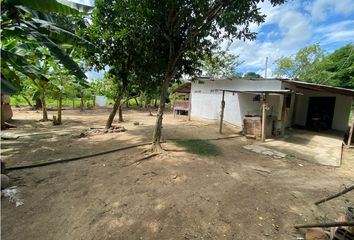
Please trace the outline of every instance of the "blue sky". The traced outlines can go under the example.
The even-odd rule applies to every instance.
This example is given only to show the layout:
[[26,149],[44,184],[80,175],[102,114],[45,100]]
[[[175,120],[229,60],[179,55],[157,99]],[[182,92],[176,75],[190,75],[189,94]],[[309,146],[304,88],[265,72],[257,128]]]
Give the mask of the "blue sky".
[[[265,22],[259,26],[255,24],[251,25],[251,29],[258,33],[256,41],[242,41],[236,40],[231,43],[230,52],[239,56],[244,63],[236,70],[242,72],[253,71],[263,75],[265,70],[265,60],[268,56],[268,67],[267,76],[272,78],[275,65],[274,61],[283,56],[293,56],[300,49],[305,46],[315,43],[319,43],[323,49],[329,53],[342,46],[354,42],[354,0],[289,0],[284,4],[273,8],[268,1],[258,4],[262,12],[267,15]],[[93,72],[87,73],[89,80],[103,75]],[[91,6],[93,0],[74,0]],[[228,44],[225,41],[223,45]]]
[[274,61],[283,56],[293,56],[301,48],[311,44],[318,43],[328,54],[342,46],[354,42],[354,0],[304,0],[300,1],[290,0],[284,4],[273,8],[267,1],[258,5],[267,16],[265,22],[259,26],[255,25],[251,26],[252,30],[258,32],[257,40],[244,42],[240,41],[234,41],[231,45],[230,52],[239,56],[241,60],[245,61],[237,70],[243,72],[254,71],[264,76],[265,68],[265,60],[268,56],[268,67],[267,76],[272,77],[275,66]]

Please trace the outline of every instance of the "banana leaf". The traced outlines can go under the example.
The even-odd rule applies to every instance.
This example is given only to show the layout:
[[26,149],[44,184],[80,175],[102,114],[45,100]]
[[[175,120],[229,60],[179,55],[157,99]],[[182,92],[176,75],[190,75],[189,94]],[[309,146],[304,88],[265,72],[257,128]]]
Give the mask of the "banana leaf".
[[94,8],[91,6],[84,5],[82,4],[73,2],[66,0],[10,0],[8,2],[14,5],[19,5],[34,9],[43,12],[53,12],[67,14],[78,14],[81,12],[88,13]]

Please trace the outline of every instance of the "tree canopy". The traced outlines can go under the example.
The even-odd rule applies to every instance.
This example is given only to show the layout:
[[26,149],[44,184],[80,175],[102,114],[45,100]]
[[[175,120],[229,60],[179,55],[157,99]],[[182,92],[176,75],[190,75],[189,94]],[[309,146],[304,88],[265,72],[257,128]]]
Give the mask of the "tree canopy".
[[349,44],[336,50],[332,53],[326,55],[325,51],[321,49],[320,44],[315,44],[303,48],[299,50],[295,57],[282,57],[276,61],[277,66],[275,72],[278,77],[285,77],[297,79],[303,81],[347,88],[354,88],[354,52],[353,54],[354,44]]
[[13,92],[20,87],[20,78],[18,72],[34,80],[48,81],[47,77],[39,72],[38,68],[28,61],[28,50],[33,50],[32,53],[39,54],[39,59],[44,55],[42,50],[35,51],[36,48],[47,49],[49,54],[56,58],[70,73],[80,79],[85,79],[86,77],[84,73],[76,62],[72,60],[62,47],[66,45],[74,46],[79,45],[92,48],[92,45],[87,41],[79,37],[73,33],[54,24],[52,13],[71,14],[79,14],[83,10],[87,11],[90,7],[63,0],[59,2],[55,0],[41,1],[31,1],[21,0],[11,1],[2,1],[1,14],[1,55],[2,59],[1,64],[1,76],[2,92],[9,93]]
[[[168,51],[161,51],[167,55],[161,57],[166,59],[163,82],[161,91],[160,104],[153,136],[153,149],[156,151],[162,150],[159,143],[161,137],[162,119],[168,87],[171,81],[175,78],[177,73],[185,67],[190,67],[192,64],[183,64],[189,62],[193,63],[196,58],[200,57],[199,53],[211,51],[213,46],[215,46],[220,39],[227,38],[242,39],[255,39],[256,33],[251,31],[250,26],[251,23],[261,24],[264,21],[265,15],[261,13],[261,9],[257,5],[260,1],[239,0],[237,1],[209,1],[205,0],[193,1],[186,0],[182,1],[160,1],[153,0],[149,1],[137,1],[135,4],[139,10],[133,14],[141,15],[154,34],[150,35],[154,38],[162,39],[161,46],[168,46]],[[282,0],[270,0],[273,6],[285,2]]]
[[244,74],[243,77],[243,78],[248,79],[258,78],[262,78],[262,77],[261,75],[254,72],[248,72]]
[[227,49],[216,50],[208,52],[207,52],[203,58],[202,65],[202,69],[205,73],[205,75],[210,77],[217,78],[228,78],[237,76],[236,69],[236,68],[243,63],[239,60],[239,56],[232,54],[228,53],[229,48],[225,48]]

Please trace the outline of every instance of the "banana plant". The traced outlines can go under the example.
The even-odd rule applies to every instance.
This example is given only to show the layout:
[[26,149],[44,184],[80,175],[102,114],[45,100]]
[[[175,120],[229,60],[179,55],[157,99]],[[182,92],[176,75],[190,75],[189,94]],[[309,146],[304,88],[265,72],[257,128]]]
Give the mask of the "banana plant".
[[[57,118],[55,124],[60,125],[62,122],[62,101],[64,96],[67,95],[67,90],[75,89],[79,92],[83,90],[88,88],[88,84],[84,79],[80,79],[70,74],[70,72],[65,69],[59,62],[54,59],[49,59],[48,63],[51,67],[49,76],[50,82],[53,86],[52,90],[52,94],[57,100]],[[71,57],[78,62],[79,60],[73,56]],[[71,52],[74,53],[74,51]]]
[[69,31],[62,28],[53,23],[52,13],[56,13],[74,15],[78,15],[83,13],[88,13],[92,7],[64,0],[48,0],[44,1],[22,0],[6,0],[1,2],[1,60],[1,79],[2,93],[14,93],[20,86],[20,80],[18,73],[25,75],[34,81],[49,82],[49,79],[39,71],[38,67],[33,64],[28,60],[23,52],[19,51],[19,45],[24,49],[34,49],[40,47],[47,49],[53,57],[57,59],[70,73],[80,79],[85,79],[86,76],[80,67],[66,52],[61,46],[65,45],[95,48],[91,43]]

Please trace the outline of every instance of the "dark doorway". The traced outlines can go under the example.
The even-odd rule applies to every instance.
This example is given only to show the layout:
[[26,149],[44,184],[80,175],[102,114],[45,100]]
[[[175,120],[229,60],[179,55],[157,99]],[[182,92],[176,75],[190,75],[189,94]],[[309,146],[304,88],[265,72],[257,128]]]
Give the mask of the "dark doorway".
[[311,129],[316,130],[314,131],[326,130],[331,128],[333,119],[335,103],[336,98],[334,97],[310,97],[309,100],[308,110],[307,117],[307,122],[306,126]]

